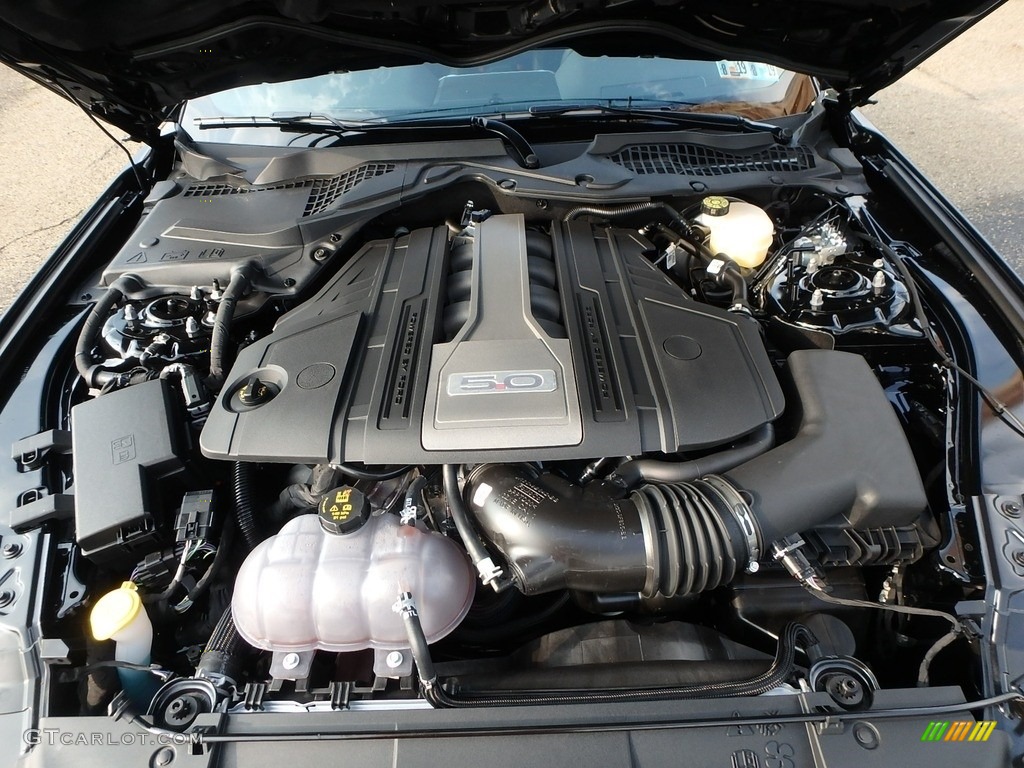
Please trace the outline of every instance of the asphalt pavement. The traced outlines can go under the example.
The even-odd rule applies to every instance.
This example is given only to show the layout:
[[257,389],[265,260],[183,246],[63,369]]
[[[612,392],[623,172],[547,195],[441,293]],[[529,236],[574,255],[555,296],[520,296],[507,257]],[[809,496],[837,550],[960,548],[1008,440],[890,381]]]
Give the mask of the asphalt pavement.
[[[878,103],[863,110],[966,214],[1017,270],[1024,275],[1024,98],[1024,0],[1010,1],[876,97]],[[0,65],[0,312],[6,307],[46,257],[125,162],[125,154],[75,106]]]

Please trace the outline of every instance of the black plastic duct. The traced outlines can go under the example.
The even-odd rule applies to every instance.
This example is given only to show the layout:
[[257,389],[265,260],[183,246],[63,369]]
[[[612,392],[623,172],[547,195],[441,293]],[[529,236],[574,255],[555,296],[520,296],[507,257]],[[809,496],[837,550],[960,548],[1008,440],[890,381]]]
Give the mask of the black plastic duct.
[[792,353],[787,364],[793,388],[787,406],[796,411],[797,430],[790,440],[730,470],[727,476],[707,475],[691,482],[645,483],[623,498],[607,483],[592,483],[583,487],[524,465],[481,465],[470,474],[465,491],[481,532],[507,559],[518,587],[528,595],[566,588],[596,593],[691,594],[729,582],[738,572],[769,554],[771,543],[827,523],[863,529],[914,524],[927,502],[913,455],[887,397],[862,356],[827,350],[805,350]]

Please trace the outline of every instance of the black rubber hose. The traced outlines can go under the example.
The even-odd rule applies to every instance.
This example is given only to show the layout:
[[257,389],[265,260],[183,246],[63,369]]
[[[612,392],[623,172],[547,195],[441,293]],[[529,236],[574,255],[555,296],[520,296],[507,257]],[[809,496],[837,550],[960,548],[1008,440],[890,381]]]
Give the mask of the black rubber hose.
[[687,687],[717,683],[742,682],[764,673],[770,664],[770,660],[732,659],[730,660],[666,660],[619,663],[584,664],[573,666],[512,670],[497,672],[462,674],[447,679],[448,688],[456,687],[469,698],[471,692],[481,694],[487,691],[572,690],[607,690],[629,688],[664,687]]
[[358,480],[377,481],[389,480],[400,476],[408,472],[413,469],[413,465],[403,465],[389,469],[385,468],[378,470],[372,470],[364,468],[358,468],[348,464],[337,464],[332,466],[343,473]]
[[257,264],[250,262],[237,267],[232,273],[230,280],[221,297],[212,329],[210,347],[210,373],[208,384],[213,391],[219,391],[223,385],[226,373],[227,355],[230,328],[238,302],[249,288],[257,269]]
[[764,671],[748,679],[702,683],[691,685],[669,685],[623,690],[510,691],[448,691],[437,677],[424,632],[415,610],[405,610],[402,615],[424,697],[436,708],[458,708],[499,706],[588,704],[761,695],[780,686],[790,678],[795,670],[795,660],[798,643],[806,649],[818,643],[813,634],[802,624],[790,623],[780,636],[774,660]]
[[744,278],[736,264],[723,255],[719,255],[714,258],[724,261],[724,265],[714,278],[716,283],[727,286],[731,293],[730,309],[740,309],[750,314],[751,308],[748,297],[748,288]]
[[499,580],[503,574],[500,569],[496,568],[484,544],[473,527],[470,514],[461,493],[458,482],[458,464],[445,464],[442,469],[443,487],[450,515],[465,548],[478,572],[483,583],[493,585],[495,589],[499,589]]
[[400,594],[397,605],[402,607],[398,610],[402,617],[413,658],[416,664],[418,673],[421,679],[431,681],[436,679],[436,674],[428,642],[422,627],[411,593],[405,592]]
[[252,551],[259,543],[261,539],[257,531],[252,494],[253,465],[247,462],[234,462],[232,471],[233,498],[237,523],[243,537],[247,551]]
[[222,615],[204,649],[197,667],[196,676],[214,680],[226,678],[236,682],[240,679],[243,657],[249,647],[236,628],[230,606],[229,606]]
[[681,214],[671,206],[664,202],[646,201],[637,203],[611,207],[591,206],[582,206],[571,209],[564,217],[564,222],[570,222],[581,216],[586,215],[608,218],[614,218],[649,211],[662,211],[668,214],[672,223],[685,228],[685,222]]
[[770,450],[775,445],[775,427],[769,423],[752,433],[747,441],[738,446],[720,451],[696,460],[677,462],[672,462],[648,459],[640,459],[624,462],[608,477],[609,481],[631,488],[641,482],[666,483],[688,482],[709,474],[720,474],[740,465]]
[[83,325],[78,338],[75,354],[75,363],[79,373],[89,387],[99,387],[111,380],[116,374],[102,369],[95,363],[92,352],[95,341],[114,306],[123,299],[125,293],[134,288],[138,288],[141,282],[133,275],[122,275],[110,284],[106,292],[93,306]]

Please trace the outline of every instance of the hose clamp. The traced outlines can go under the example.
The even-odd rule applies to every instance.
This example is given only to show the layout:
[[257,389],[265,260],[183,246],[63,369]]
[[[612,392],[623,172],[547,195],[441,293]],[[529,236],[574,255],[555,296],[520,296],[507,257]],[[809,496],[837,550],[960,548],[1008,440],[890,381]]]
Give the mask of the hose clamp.
[[744,538],[747,548],[748,561],[746,567],[747,573],[754,573],[758,571],[761,554],[760,531],[749,504],[741,491],[724,478],[717,475],[706,475],[700,479],[708,488],[714,491],[728,508],[733,516]]

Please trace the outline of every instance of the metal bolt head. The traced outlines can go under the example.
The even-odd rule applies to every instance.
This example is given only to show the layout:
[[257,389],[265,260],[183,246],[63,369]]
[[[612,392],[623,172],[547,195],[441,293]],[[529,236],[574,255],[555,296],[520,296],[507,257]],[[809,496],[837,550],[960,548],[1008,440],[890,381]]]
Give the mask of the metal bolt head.
[[300,658],[299,654],[293,652],[285,655],[282,661],[282,667],[287,670],[292,670],[298,667],[300,662]]
[[1018,565],[1024,566],[1024,550],[1015,550],[1012,554],[1012,558],[1014,562]]
[[23,549],[21,545],[17,543],[9,543],[3,547],[2,554],[5,559],[13,559],[19,556]]
[[1023,509],[1019,503],[1012,501],[1004,501],[1000,506],[1000,510],[1006,517],[1015,518],[1020,517]]
[[385,659],[386,666],[391,669],[395,669],[401,666],[404,661],[404,655],[399,651],[393,651],[388,653]]
[[322,247],[315,248],[312,253],[312,258],[318,261],[322,261],[327,258],[328,253],[327,249]]
[[4,608],[10,605],[14,601],[15,595],[13,591],[9,590],[0,591],[0,608]]

